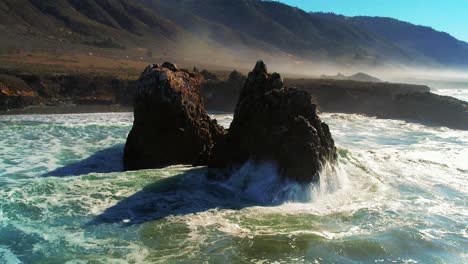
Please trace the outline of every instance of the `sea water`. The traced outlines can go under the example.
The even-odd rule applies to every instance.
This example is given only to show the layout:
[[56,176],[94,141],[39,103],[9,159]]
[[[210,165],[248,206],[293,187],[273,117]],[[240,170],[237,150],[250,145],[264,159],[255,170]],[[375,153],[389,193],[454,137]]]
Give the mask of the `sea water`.
[[[122,172],[121,158],[126,137],[132,125],[132,113],[99,113],[101,114],[0,116],[0,263],[307,263],[468,263],[468,132],[439,127],[431,127],[394,120],[385,120],[347,114],[322,114],[323,119],[329,124],[338,149],[338,165],[324,168],[319,185],[302,185],[281,181],[275,173],[275,164],[244,164],[226,183],[208,182],[206,169],[180,166],[134,172]],[[232,120],[232,115],[214,115],[226,127]]]
[[442,88],[435,90],[431,90],[431,92],[435,93],[440,95],[453,97],[463,101],[468,102],[468,82],[466,85],[466,88]]
[[463,101],[468,102],[468,79],[465,77],[464,79],[460,79],[453,81],[447,81],[442,80],[434,81],[428,81],[424,84],[430,85],[431,91],[432,92],[440,95],[453,97]]

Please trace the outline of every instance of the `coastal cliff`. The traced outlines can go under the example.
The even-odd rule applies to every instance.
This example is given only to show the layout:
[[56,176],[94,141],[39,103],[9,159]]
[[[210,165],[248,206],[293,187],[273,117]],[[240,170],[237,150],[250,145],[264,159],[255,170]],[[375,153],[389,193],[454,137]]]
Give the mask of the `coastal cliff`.
[[[438,126],[445,126],[450,128],[468,130],[468,103],[454,98],[431,93],[429,86],[407,84],[380,82],[367,82],[347,80],[312,79],[285,79],[285,85],[306,91],[312,95],[321,112],[329,112],[361,114],[381,118],[400,119]],[[212,111],[221,111],[232,112],[236,103],[233,93],[240,91],[241,87],[230,80],[218,81],[216,86],[212,83],[203,86],[202,92],[207,108]]]
[[[417,85],[381,82],[369,82],[345,80],[311,79],[285,79],[285,85],[307,91],[311,94],[318,105],[319,111],[326,112],[353,113],[382,118],[399,119],[431,125],[468,130],[468,103],[454,98],[431,93],[429,87],[422,85]],[[37,75],[25,73],[4,72],[0,77],[0,114],[6,114],[9,110],[19,109],[31,106],[55,106],[85,105],[92,110],[89,106],[112,106],[112,111],[122,106],[128,107],[127,111],[133,104],[137,84],[137,80],[129,80],[111,76],[93,76],[78,74]],[[235,70],[224,80],[207,71],[201,71],[201,94],[208,111],[216,111],[233,112],[239,95],[247,77]],[[35,113],[33,109],[26,113]],[[22,113],[17,110],[14,113]]]
[[55,74],[41,75],[19,72],[8,72],[4,74],[0,74],[0,111],[6,111],[25,108],[31,106],[63,106],[76,104],[77,105],[112,105],[131,106],[133,103],[134,93],[136,89],[136,81],[123,79],[111,76],[95,76],[79,74]]
[[28,85],[25,81],[19,78],[12,76],[4,75],[0,74],[0,110],[5,110],[18,108],[22,108],[39,103],[39,98],[37,92],[32,89]]
[[445,126],[450,128],[468,130],[468,103],[451,97],[434,94],[430,92],[430,88],[426,86],[405,84],[387,83],[367,83],[352,81],[332,80],[296,79],[287,79],[285,82],[289,85],[307,91],[313,95],[316,99],[321,111],[326,112],[354,113],[381,118],[398,119],[419,122],[430,125]]

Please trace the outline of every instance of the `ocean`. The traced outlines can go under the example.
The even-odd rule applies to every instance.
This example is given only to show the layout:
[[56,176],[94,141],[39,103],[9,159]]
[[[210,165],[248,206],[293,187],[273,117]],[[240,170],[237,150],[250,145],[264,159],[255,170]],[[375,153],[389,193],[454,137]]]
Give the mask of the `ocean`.
[[[246,164],[225,183],[211,182],[206,179],[207,169],[200,167],[174,166],[162,169],[133,172],[122,172],[121,158],[126,136],[132,126],[132,113],[98,113],[88,114],[0,116],[0,263],[268,263],[468,263],[468,132],[350,114],[322,114],[322,119],[329,124],[339,152],[338,165],[324,169],[319,185],[304,186],[289,182],[282,182],[275,173],[274,164]],[[232,120],[232,115],[214,115],[226,128]]]
[[464,79],[446,80],[440,79],[436,81],[432,80],[428,80],[422,81],[422,83],[430,86],[433,93],[445,96],[450,96],[466,102],[468,102],[468,79]]
[[440,89],[431,90],[431,92],[441,95],[446,96],[450,96],[466,102],[468,102],[468,84],[466,84],[466,88],[438,88]]

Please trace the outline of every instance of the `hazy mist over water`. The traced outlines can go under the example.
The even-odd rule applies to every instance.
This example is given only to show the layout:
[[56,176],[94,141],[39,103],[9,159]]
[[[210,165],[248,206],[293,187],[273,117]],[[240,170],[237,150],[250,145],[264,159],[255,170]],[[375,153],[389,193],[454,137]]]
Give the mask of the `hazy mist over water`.
[[451,96],[464,101],[468,102],[468,70],[463,69],[429,68],[415,67],[393,66],[392,65],[372,67],[368,65],[361,65],[337,66],[336,64],[318,63],[311,63],[301,62],[299,63],[289,63],[274,64],[270,67],[273,71],[284,72],[283,76],[295,78],[318,78],[323,75],[333,76],[338,74],[351,75],[361,72],[368,74],[374,77],[378,78],[384,82],[416,84],[430,86],[431,92],[446,96]]

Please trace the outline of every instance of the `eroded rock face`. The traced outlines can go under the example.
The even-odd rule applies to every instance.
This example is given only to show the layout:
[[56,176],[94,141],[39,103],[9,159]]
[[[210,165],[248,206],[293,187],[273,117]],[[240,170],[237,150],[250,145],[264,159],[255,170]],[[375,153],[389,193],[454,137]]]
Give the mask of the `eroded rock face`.
[[156,168],[169,165],[181,164],[206,165],[215,142],[225,133],[223,128],[217,124],[216,120],[212,120],[205,111],[202,99],[200,95],[200,75],[180,70],[173,63],[165,63],[161,66],[157,65],[151,65],[146,68],[139,80],[134,106],[134,124],[126,143],[124,155],[124,169],[129,170]]
[[251,73],[250,73],[237,103],[234,118],[227,135],[216,145],[208,165],[213,168],[234,168],[243,164],[248,161],[273,161],[277,163],[280,175],[288,179],[301,182],[313,182],[318,180],[320,171],[324,162],[333,162],[337,157],[335,145],[328,126],[320,120],[317,114],[316,105],[312,103],[312,99],[309,93],[295,89],[283,88],[283,80],[278,73],[268,74],[265,64],[260,60]]
[[21,79],[14,76],[11,76],[0,74],[0,111],[4,111],[13,109],[22,108],[36,104],[40,103],[40,99],[37,93],[25,82]]
[[202,83],[202,87],[201,91],[205,104],[206,108],[211,110],[218,111],[222,111],[231,112],[234,110],[236,103],[236,99],[238,98],[247,78],[247,77],[235,70],[230,73],[228,80],[206,80]]

